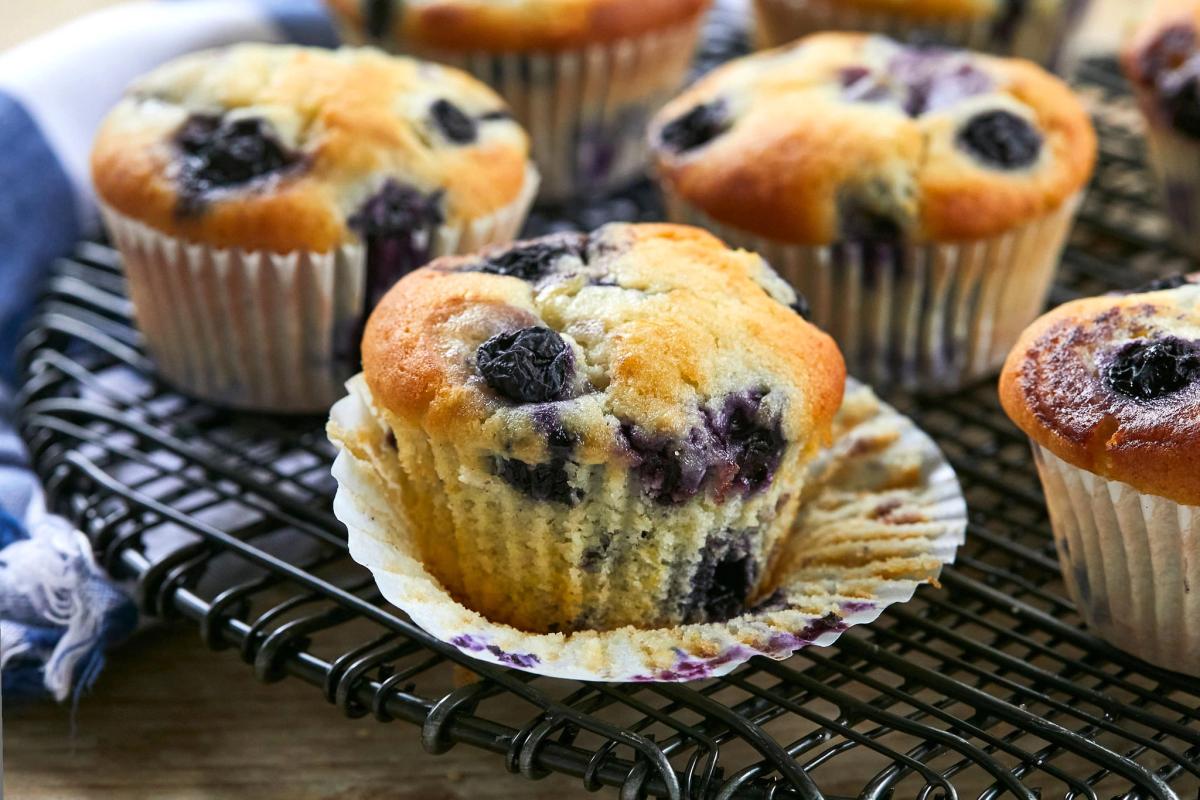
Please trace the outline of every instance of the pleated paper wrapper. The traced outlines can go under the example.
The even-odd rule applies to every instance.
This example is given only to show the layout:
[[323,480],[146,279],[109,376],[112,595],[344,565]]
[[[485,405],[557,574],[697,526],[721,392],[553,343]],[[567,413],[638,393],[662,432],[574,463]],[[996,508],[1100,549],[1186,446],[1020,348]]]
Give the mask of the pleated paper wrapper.
[[[328,252],[273,252],[213,248],[169,236],[103,205],[102,215],[121,256],[138,328],[162,378],[187,394],[219,405],[255,410],[298,413],[323,411],[344,394],[343,384],[357,369],[357,338],[363,322],[367,270],[364,247],[352,243]],[[511,241],[519,232],[538,186],[537,172],[531,168],[519,199],[494,214],[457,225],[442,225],[432,232],[431,256],[472,252],[486,245]]]
[[[831,645],[849,627],[874,621],[890,604],[908,601],[921,583],[935,582],[944,564],[952,563],[966,528],[966,507],[955,474],[931,439],[862,386],[853,385],[835,424],[835,440],[809,465],[804,503],[773,575],[770,601],[728,621],[646,630],[629,627],[609,631],[533,634],[491,621],[457,601],[425,568],[402,518],[388,503],[384,477],[369,463],[343,448],[333,466],[338,485],[334,513],[346,525],[351,556],[372,572],[383,596],[430,634],[477,659],[554,677],[604,681],[687,681],[723,675],[757,654],[781,660],[806,645]],[[378,425],[361,395],[352,393],[333,408],[331,424],[347,432]],[[520,535],[520,531],[497,528],[495,535]]]
[[695,52],[703,19],[699,16],[682,24],[641,35],[559,52],[505,53],[427,50],[406,42],[366,40],[359,31],[348,26],[342,30],[350,41],[376,44],[465,70],[500,93],[530,136],[532,153],[543,179],[539,200],[565,200],[573,197],[602,195],[631,183],[642,175],[649,159],[645,131],[650,117],[681,89]]
[[1042,311],[1081,197],[1077,195],[1046,216],[992,238],[961,242],[876,246],[875,251],[858,244],[796,245],[764,238],[715,221],[664,186],[669,219],[706,228],[731,245],[758,252],[810,302],[813,322],[836,339],[852,375],[869,383],[930,391],[950,391],[997,372],[1021,333]]
[[1120,649],[1160,667],[1200,678],[1200,507],[1182,505],[1166,498],[1141,493],[1130,485],[1108,479],[1069,464],[1037,444],[1032,447],[1044,488],[1063,576],[1068,592],[1091,630]]

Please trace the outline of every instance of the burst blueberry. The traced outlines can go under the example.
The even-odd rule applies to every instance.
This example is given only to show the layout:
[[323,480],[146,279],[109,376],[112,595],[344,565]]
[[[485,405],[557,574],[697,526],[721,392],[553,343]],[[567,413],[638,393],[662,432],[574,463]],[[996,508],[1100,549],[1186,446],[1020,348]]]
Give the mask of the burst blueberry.
[[476,366],[489,387],[504,398],[519,403],[537,403],[563,399],[573,368],[573,359],[571,350],[559,334],[545,327],[530,327],[496,335],[484,342],[476,351]]
[[1137,400],[1148,401],[1171,395],[1194,383],[1200,376],[1200,344],[1171,336],[1154,339],[1142,339],[1125,344],[1114,353],[1103,370],[1104,380],[1110,389]]
[[366,298],[369,310],[400,277],[429,261],[435,228],[443,222],[441,207],[442,193],[425,194],[411,186],[389,179],[360,206],[359,210],[348,219],[348,226],[359,234],[366,246],[367,275]]
[[580,234],[565,234],[555,237],[518,246],[489,257],[472,270],[493,274],[516,277],[531,282],[539,280],[551,272],[555,264],[560,258],[570,255],[581,256],[586,245],[586,237]]
[[447,140],[456,144],[468,144],[474,142],[477,137],[477,123],[461,109],[449,100],[439,99],[431,106],[431,116],[435,124]]
[[185,212],[194,211],[204,195],[214,190],[244,185],[258,178],[282,171],[299,161],[299,155],[291,152],[281,144],[266,121],[251,117],[230,119],[215,115],[196,114],[189,117],[176,133],[175,143],[180,152],[182,165],[179,174]]
[[696,149],[710,142],[728,130],[731,124],[728,118],[726,105],[723,101],[718,100],[699,105],[664,125],[660,133],[661,140],[665,146],[678,152],[685,152]]
[[571,486],[566,468],[567,460],[559,458],[541,464],[531,464],[515,459],[496,458],[494,465],[494,473],[512,487],[534,500],[560,503],[566,505],[574,505],[582,499],[583,491]]
[[996,110],[973,116],[957,135],[957,144],[977,159],[990,166],[1008,170],[1024,168],[1033,164],[1039,157],[1043,141],[1041,136],[1028,121],[1010,111]]

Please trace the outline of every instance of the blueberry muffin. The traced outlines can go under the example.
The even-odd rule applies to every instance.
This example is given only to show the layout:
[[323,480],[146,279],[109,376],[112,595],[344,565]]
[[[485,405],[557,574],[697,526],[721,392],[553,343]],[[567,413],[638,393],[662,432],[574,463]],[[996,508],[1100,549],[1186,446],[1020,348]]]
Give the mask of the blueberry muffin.
[[1200,255],[1200,166],[1200,6],[1200,0],[1172,0],[1159,3],[1122,52],[1122,64],[1145,118],[1152,165],[1158,181],[1165,211],[1177,242],[1194,255]]
[[532,137],[534,155],[543,177],[542,198],[549,200],[600,194],[627,184],[643,173],[646,156],[644,132],[649,116],[682,86],[694,49],[708,0],[368,0],[327,0],[348,41],[371,43],[466,69],[501,93]]
[[1088,625],[1116,646],[1162,667],[1200,676],[1200,596],[1191,588],[1200,585],[1200,560],[1195,552],[1200,532],[1200,382],[1200,274],[1159,281],[1128,294],[1090,298],[1068,303],[1043,316],[1024,333],[1005,365],[999,390],[1006,413],[1030,436],[1044,488],[1065,583]]
[[1087,114],[1066,86],[1034,64],[950,50],[909,48],[882,37],[833,33],[811,36],[787,48],[756,54],[716,70],[670,103],[654,119],[650,132],[657,172],[672,220],[709,226],[728,242],[760,252],[811,301],[814,322],[837,338],[853,374],[867,380],[927,389],[955,387],[997,369],[1017,336],[1042,308],[1079,195],[1094,164],[1096,142]]
[[429,570],[462,603],[492,621],[535,632],[645,628],[728,619],[759,602],[799,506],[805,464],[828,439],[845,383],[844,364],[833,341],[797,314],[797,296],[756,254],[731,250],[704,231],[682,226],[612,224],[587,235],[561,234],[469,256],[442,258],[398,282],[371,315],[363,343],[364,372],[349,385],[371,411],[371,422],[350,430],[330,422],[333,441],[377,476],[392,508],[406,519],[405,531]]
[[759,42],[766,47],[774,47],[816,32],[836,30],[884,34],[906,43],[970,48],[1006,56],[1027,58],[1047,67],[1059,65],[1066,38],[1086,12],[1089,0],[754,0]]
[[460,71],[362,49],[325,50],[265,45],[242,45],[187,56],[160,68],[135,83],[102,123],[92,154],[92,176],[109,229],[122,255],[139,326],[164,378],[198,397],[233,406],[285,411],[326,409],[358,366],[357,342],[367,313],[395,280],[434,257],[513,239],[538,186],[525,134],[495,92]]

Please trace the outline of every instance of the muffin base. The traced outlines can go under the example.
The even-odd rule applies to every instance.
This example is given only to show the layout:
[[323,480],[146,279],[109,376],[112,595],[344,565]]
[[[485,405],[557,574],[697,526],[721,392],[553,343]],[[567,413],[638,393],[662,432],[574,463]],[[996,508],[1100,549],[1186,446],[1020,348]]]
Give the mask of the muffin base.
[[1109,480],[1071,465],[1034,443],[1033,451],[1045,492],[1065,586],[1090,629],[1117,647],[1154,665],[1200,678],[1200,593],[1191,589],[1200,585],[1200,507],[1182,505],[1166,498],[1145,494],[1122,482]]
[[[710,618],[709,608],[738,609],[757,599],[758,589],[776,562],[799,503],[805,455],[799,445],[788,448],[771,484],[748,496],[734,490],[721,504],[706,491],[678,505],[663,505],[645,496],[641,482],[620,457],[610,463],[568,466],[572,486],[581,489],[587,498],[578,504],[536,500],[508,485],[493,469],[493,454],[467,443],[434,442],[422,427],[391,418],[376,408],[365,378],[359,375],[346,385],[367,416],[348,428],[336,414],[330,424],[330,436],[387,481],[389,506],[404,517],[415,547],[432,574],[465,603],[495,621],[538,632],[620,628],[625,625],[670,625]],[[727,579],[732,595],[712,591],[720,575]],[[497,530],[522,532],[518,535],[496,536]]]
[[777,242],[717,222],[665,187],[669,219],[708,228],[731,245],[758,252],[811,303],[811,321],[834,337],[842,350],[850,374],[869,383],[938,392],[951,391],[997,371],[1024,329],[1042,311],[1081,195],[1074,196],[1053,213],[1001,235],[976,241],[871,247],[853,244],[810,246]]
[[1047,13],[1032,7],[1010,32],[997,33],[995,19],[988,17],[975,19],[951,18],[906,19],[882,12],[865,11],[840,0],[754,0],[757,42],[760,47],[779,46],[811,33],[830,30],[861,31],[881,34],[909,43],[935,43],[1030,59],[1046,67],[1055,67],[1060,64],[1065,39],[1086,8],[1088,0],[1066,0]]
[[[554,677],[607,681],[687,681],[724,675],[756,654],[781,659],[810,644],[829,645],[848,627],[873,621],[891,603],[908,601],[921,583],[934,582],[942,566],[952,562],[966,530],[966,508],[957,480],[935,444],[909,421],[878,401],[867,388],[852,386],[835,424],[835,442],[808,466],[803,505],[770,581],[773,593],[770,602],[726,622],[683,625],[668,628],[533,634],[490,620],[462,603],[426,569],[412,530],[389,499],[388,479],[348,447],[340,452],[333,469],[339,484],[333,510],[348,529],[350,554],[373,573],[383,595],[429,633],[474,658]],[[347,432],[376,424],[359,396],[353,394],[334,406],[331,424]]]
[[[108,231],[120,252],[138,327],[163,379],[190,395],[218,405],[245,409],[293,413],[325,411],[342,394],[344,381],[358,369],[357,338],[366,314],[363,307],[367,275],[364,247],[356,244],[321,253],[299,251],[285,254],[208,247],[171,237],[103,205],[101,209]],[[473,251],[487,245],[511,241],[521,228],[539,183],[536,171],[530,169],[519,199],[492,215],[454,226],[444,224],[431,234],[431,257]]]
[[[644,172],[649,156],[644,132],[650,117],[678,91],[687,75],[702,25],[703,14],[683,24],[649,34],[562,52],[517,53],[463,52],[424,49],[413,43],[384,42],[393,49],[466,70],[501,94],[530,136],[532,155],[543,178],[539,201],[561,201],[576,197],[603,195],[633,182]],[[361,35],[347,30],[344,35],[361,43],[380,44],[363,41]]]

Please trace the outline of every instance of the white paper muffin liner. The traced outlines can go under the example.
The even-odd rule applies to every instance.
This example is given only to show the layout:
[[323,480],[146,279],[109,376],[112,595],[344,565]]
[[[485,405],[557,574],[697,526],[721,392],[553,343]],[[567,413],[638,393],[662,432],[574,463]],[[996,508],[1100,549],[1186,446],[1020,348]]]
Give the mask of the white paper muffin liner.
[[[518,121],[530,135],[533,157],[542,175],[541,200],[560,201],[574,197],[603,194],[632,182],[643,173],[649,157],[645,129],[652,114],[678,92],[684,81],[694,53],[704,15],[700,15],[684,24],[642,35],[567,51],[524,53],[461,52],[422,49],[411,43],[385,41],[380,44],[468,71],[502,95]],[[361,34],[347,30],[351,38],[362,40]]]
[[[285,254],[210,247],[170,237],[105,205],[100,206],[108,231],[120,252],[138,327],[163,379],[190,395],[220,405],[246,409],[295,413],[323,411],[344,393],[343,382],[359,368],[355,354],[357,330],[363,320],[367,273],[364,247],[354,243],[323,253],[298,251]],[[531,166],[518,199],[490,216],[438,228],[429,248],[433,256],[471,252],[489,244],[508,242],[518,234],[537,189],[538,175]]]
[[1043,309],[1082,194],[1074,196],[1049,215],[994,237],[972,241],[905,245],[891,248],[882,259],[878,245],[869,253],[854,244],[814,246],[778,242],[717,222],[664,186],[669,219],[706,228],[732,245],[759,253],[810,302],[813,323],[836,338],[851,374],[870,383],[930,391],[950,391],[997,372],[1021,333]]
[[1142,493],[1130,485],[1107,479],[1069,464],[1035,443],[1033,450],[1045,492],[1064,582],[1089,628],[1120,649],[1160,667],[1200,677],[1200,507],[1182,505],[1166,498]]
[[1195,256],[1200,256],[1200,140],[1186,136],[1161,123],[1149,121],[1146,132],[1150,155],[1150,162],[1157,181],[1163,209],[1171,228],[1172,239],[1183,249]]
[[754,0],[758,44],[764,48],[782,45],[802,36],[822,31],[858,31],[882,34],[900,41],[922,43],[930,42],[1030,59],[1046,67],[1055,67],[1059,63],[1066,38],[1086,8],[1087,0],[1065,0],[1057,4],[1030,3],[1026,13],[1013,29],[1011,38],[998,39],[994,32],[995,19],[991,16],[972,19],[930,19],[916,20],[885,12],[859,8],[844,0]]
[[[477,659],[560,678],[607,681],[687,681],[724,675],[756,654],[781,659],[808,645],[830,645],[848,627],[873,621],[892,603],[908,601],[921,583],[935,581],[942,566],[952,562],[966,530],[966,507],[955,474],[931,439],[862,386],[852,385],[835,426],[835,442],[810,465],[804,505],[773,582],[778,590],[769,604],[724,623],[706,623],[651,630],[582,631],[571,634],[533,634],[495,623],[457,602],[424,567],[400,518],[388,505],[381,477],[368,462],[342,450],[332,469],[338,484],[334,512],[347,528],[351,556],[372,572],[383,596],[429,633]],[[362,399],[354,394],[338,402],[331,411],[334,424],[346,431],[376,424]]]

